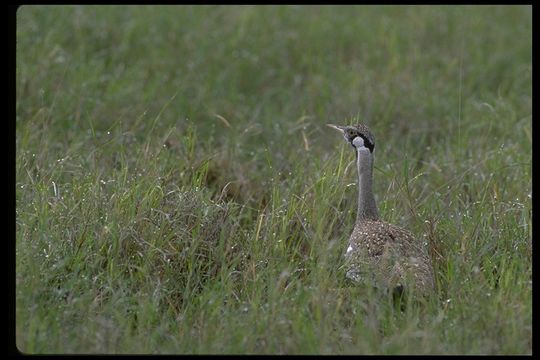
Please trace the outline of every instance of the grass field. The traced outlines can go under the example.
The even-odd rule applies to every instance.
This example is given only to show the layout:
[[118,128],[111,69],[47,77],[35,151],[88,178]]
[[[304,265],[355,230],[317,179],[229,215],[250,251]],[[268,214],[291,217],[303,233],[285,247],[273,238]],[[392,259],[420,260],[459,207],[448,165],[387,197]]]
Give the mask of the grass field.
[[[409,6],[290,6],[64,7],[24,6],[17,11],[16,98],[16,346],[26,353],[457,354],[530,354],[532,350],[532,8],[528,6],[491,7]],[[398,312],[386,297],[369,289],[351,286],[345,281],[342,258],[355,218],[357,194],[353,151],[326,123],[346,124],[360,121],[369,125],[376,136],[374,187],[382,218],[407,228],[428,244],[436,273],[437,293]]]

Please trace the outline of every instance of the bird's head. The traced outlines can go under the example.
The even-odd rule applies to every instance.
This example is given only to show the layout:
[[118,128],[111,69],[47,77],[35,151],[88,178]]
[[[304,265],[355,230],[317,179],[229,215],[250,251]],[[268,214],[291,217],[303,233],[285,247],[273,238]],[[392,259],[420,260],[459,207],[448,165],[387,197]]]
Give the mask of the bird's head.
[[345,126],[341,126],[330,124],[326,125],[342,133],[347,143],[357,150],[366,151],[367,149],[371,155],[374,150],[375,143],[374,142],[374,138],[371,132],[368,127],[362,124],[353,125]]

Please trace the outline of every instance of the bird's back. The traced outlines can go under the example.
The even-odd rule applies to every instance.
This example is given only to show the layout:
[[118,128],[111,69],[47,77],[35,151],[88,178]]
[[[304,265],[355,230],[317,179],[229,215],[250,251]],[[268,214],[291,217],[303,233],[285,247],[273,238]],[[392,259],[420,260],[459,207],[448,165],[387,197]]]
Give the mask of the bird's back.
[[378,288],[393,289],[399,287],[409,288],[412,284],[417,292],[425,293],[434,288],[433,270],[426,248],[408,231],[395,225],[377,220],[365,220],[357,223],[350,237],[349,246],[346,253],[347,277],[354,281],[361,282],[368,280],[373,282]]

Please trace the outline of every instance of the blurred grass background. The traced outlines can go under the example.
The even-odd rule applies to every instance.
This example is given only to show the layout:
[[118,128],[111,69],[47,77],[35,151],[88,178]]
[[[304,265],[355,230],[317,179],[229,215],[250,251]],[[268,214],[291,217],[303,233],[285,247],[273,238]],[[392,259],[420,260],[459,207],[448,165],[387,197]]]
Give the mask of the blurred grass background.
[[[532,345],[531,183],[532,117],[532,15],[530,6],[23,6],[17,10],[16,105],[16,336],[18,349],[26,353],[209,353],[368,354],[530,354]],[[348,287],[343,278],[342,255],[355,218],[356,198],[354,154],[325,123],[351,123],[366,122],[376,136],[374,185],[382,219],[407,227],[428,244],[436,272],[438,291],[427,303],[408,306],[405,312],[396,311],[385,298],[366,289]]]

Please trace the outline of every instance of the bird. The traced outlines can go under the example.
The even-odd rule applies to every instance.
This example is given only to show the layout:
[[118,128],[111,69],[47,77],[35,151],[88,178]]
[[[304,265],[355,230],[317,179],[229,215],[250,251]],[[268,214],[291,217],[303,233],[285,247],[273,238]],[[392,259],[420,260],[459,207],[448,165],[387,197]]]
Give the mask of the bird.
[[426,248],[410,231],[380,219],[372,188],[375,141],[373,134],[365,124],[342,126],[326,124],[330,127],[342,133],[346,142],[352,146],[356,155],[356,162],[358,174],[358,204],[356,220],[353,230],[350,236],[345,256],[346,277],[356,283],[363,283],[368,282],[375,287],[398,296],[404,296],[413,293],[420,296],[428,295],[435,287],[432,264]]

